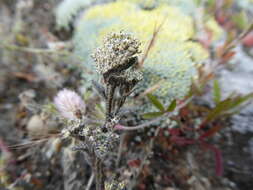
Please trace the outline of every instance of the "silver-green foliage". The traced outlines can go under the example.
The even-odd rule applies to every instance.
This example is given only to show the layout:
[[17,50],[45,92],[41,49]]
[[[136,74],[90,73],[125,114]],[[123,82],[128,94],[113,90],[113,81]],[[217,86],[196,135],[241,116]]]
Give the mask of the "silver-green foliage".
[[[139,84],[139,89],[135,92],[141,93],[150,88],[158,84],[158,88],[152,92],[158,98],[167,106],[175,99],[180,99],[184,97],[189,90],[191,83],[191,79],[196,73],[196,64],[202,62],[194,59],[197,57],[201,57],[195,44],[190,44],[179,39],[177,40],[163,43],[163,40],[156,44],[156,53],[149,55],[144,64],[143,71],[143,80]],[[102,31],[117,25],[122,24],[122,20],[118,17],[104,18],[96,18],[91,19],[86,17],[85,13],[77,25],[74,37],[75,49],[75,53],[85,58],[84,65],[95,71],[95,67],[94,63],[90,57],[92,50],[97,47],[99,42],[98,40]],[[95,72],[92,74],[84,73],[85,85],[89,85],[91,80],[96,80]]]
[[[143,80],[139,84],[138,92],[140,93],[148,89],[155,89],[151,93],[157,97],[161,101],[163,105],[167,107],[174,99],[182,99],[186,95],[189,90],[191,83],[191,79],[196,74],[196,70],[194,66],[196,64],[190,58],[185,55],[187,53],[176,49],[176,47],[179,45],[175,43],[171,43],[164,47],[163,46],[164,50],[160,52],[159,56],[154,56],[149,59],[148,58],[144,64],[143,75]],[[150,111],[155,111],[154,109]]]
[[90,6],[94,1],[95,0],[63,0],[58,6],[55,11],[56,21],[57,27],[62,28],[69,29],[70,24],[72,23],[74,18],[78,13],[78,12],[82,10],[86,7]]
[[70,25],[70,24],[74,22],[74,18],[78,15],[79,12],[84,10],[86,8],[90,7],[91,5],[109,2],[113,0],[63,0],[57,7],[55,11],[56,20],[56,24],[58,28],[60,28],[69,29]]
[[[165,6],[159,10],[161,10],[161,15],[165,11],[173,12],[172,17],[168,18],[167,24],[163,26],[162,39],[157,40],[154,48],[149,55],[144,64],[143,71],[143,80],[139,85],[138,93],[142,93],[147,89],[152,87],[158,84],[158,87],[152,93],[157,97],[167,106],[172,100],[183,98],[189,90],[191,83],[191,79],[196,75],[196,65],[201,63],[206,57],[205,53],[197,43],[187,41],[190,36],[185,30],[187,29],[183,27],[178,28],[178,33],[183,35],[175,35],[172,33],[175,19],[180,23],[189,26],[189,31],[191,31],[192,24],[186,20],[190,17],[179,12],[177,7],[168,7],[166,3]],[[150,29],[150,37],[152,36],[152,32],[153,22],[148,19],[146,14],[151,13],[143,10],[135,4],[126,4],[127,0],[124,1],[113,3],[103,6],[98,6],[92,7],[82,14],[82,15],[76,23],[73,40],[75,45],[75,49],[74,53],[83,58],[84,60],[83,64],[88,71],[83,73],[84,81],[84,85],[86,88],[91,86],[91,80],[99,80],[95,70],[95,65],[90,56],[93,50],[98,47],[101,42],[101,36],[108,33],[113,29],[118,31],[127,28],[127,32],[132,32],[140,37],[142,30],[138,30],[136,27],[141,27],[148,23],[151,26],[144,29]],[[138,23],[141,21],[130,15],[130,13],[135,15],[144,19],[143,23]],[[144,37],[141,42],[148,42],[150,38]],[[105,12],[103,17],[99,16],[101,11]],[[129,6],[127,12],[123,7]],[[116,8],[122,10],[113,12]]]

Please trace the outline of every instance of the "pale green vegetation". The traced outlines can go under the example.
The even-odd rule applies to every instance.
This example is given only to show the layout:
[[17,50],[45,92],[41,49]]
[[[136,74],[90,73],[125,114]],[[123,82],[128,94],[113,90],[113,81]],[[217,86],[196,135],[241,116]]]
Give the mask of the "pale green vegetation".
[[[196,2],[183,0],[177,1],[168,1],[162,0],[156,1],[152,0],[148,1],[136,0],[119,0],[119,1],[101,4],[96,5],[86,9],[83,13],[78,16],[74,30],[73,40],[75,48],[75,54],[84,59],[83,64],[89,71],[83,74],[85,88],[90,88],[92,79],[97,81],[98,77],[95,71],[95,66],[93,61],[90,56],[93,49],[100,45],[104,37],[109,33],[123,30],[131,33],[139,39],[141,43],[141,50],[144,54],[155,30],[161,25],[162,26],[155,40],[155,44],[150,50],[143,66],[144,79],[139,85],[137,92],[140,93],[157,85],[152,93],[160,99],[163,103],[167,105],[175,99],[183,99],[187,94],[191,84],[192,78],[196,77],[196,68],[202,64],[208,57],[206,50],[198,43],[193,41],[196,31],[193,19],[189,14],[193,14],[197,7]],[[84,8],[83,4],[73,3],[72,8],[66,9],[66,14],[68,19],[64,21],[64,7],[70,6],[69,1],[65,1],[59,6],[57,14],[58,23],[66,28],[70,20],[77,10]],[[207,18],[206,27],[213,32],[214,39],[218,39],[221,33],[221,30],[212,18]]]

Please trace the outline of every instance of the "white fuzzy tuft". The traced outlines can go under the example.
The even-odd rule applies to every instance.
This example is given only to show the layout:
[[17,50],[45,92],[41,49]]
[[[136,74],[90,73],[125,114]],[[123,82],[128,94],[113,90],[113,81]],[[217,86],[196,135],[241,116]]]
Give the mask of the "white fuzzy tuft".
[[59,91],[55,98],[54,99],[54,103],[59,112],[61,113],[63,117],[67,118],[72,120],[80,118],[80,114],[83,114],[85,111],[85,104],[81,97],[75,92],[71,90],[66,89],[62,89],[64,90]]

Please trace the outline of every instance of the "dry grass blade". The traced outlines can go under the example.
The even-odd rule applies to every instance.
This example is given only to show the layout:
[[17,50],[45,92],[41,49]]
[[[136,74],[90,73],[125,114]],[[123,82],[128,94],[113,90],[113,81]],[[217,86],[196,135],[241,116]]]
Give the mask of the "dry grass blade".
[[142,93],[137,97],[138,98],[136,99],[141,98],[145,96],[150,93],[151,93],[161,87],[162,83],[164,80],[161,80],[154,85],[148,88]]
[[232,49],[240,42],[241,42],[242,39],[253,30],[253,21],[250,25],[249,23],[249,27],[240,34],[239,35],[239,36],[226,45],[224,51],[222,53],[221,57],[223,57]]
[[28,148],[35,145],[45,142],[52,138],[55,138],[60,137],[60,134],[56,134],[58,135],[54,135],[46,137],[42,139],[36,140],[31,140],[30,142],[17,144],[11,145],[7,147],[10,149],[19,149]]
[[155,26],[157,25],[155,25],[151,40],[150,41],[148,44],[148,45],[144,53],[144,54],[141,59],[139,63],[139,64],[140,69],[143,65],[145,61],[148,56],[149,53],[151,49],[154,45],[157,38],[159,31],[160,33],[161,28],[165,22],[166,18],[166,16],[163,21],[160,23],[158,27]]

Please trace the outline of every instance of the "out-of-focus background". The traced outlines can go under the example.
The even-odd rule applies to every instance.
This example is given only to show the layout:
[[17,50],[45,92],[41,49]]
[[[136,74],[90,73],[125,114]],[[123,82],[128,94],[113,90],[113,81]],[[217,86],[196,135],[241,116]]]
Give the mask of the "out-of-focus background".
[[[39,0],[0,0],[0,190],[77,190],[85,189],[92,172],[82,153],[72,151],[71,146],[75,141],[61,140],[60,135],[66,123],[59,118],[52,101],[59,89],[68,88],[75,90],[82,96],[88,106],[89,117],[104,119],[103,111],[104,105],[92,88],[92,80],[99,80],[91,55],[94,49],[99,46],[109,32],[128,31],[140,40],[142,52],[139,59],[143,69],[143,80],[126,105],[131,108],[138,104],[138,108],[123,120],[121,124],[134,126],[162,115],[157,109],[157,101],[165,106],[173,106],[173,102],[180,103],[188,97],[193,97],[188,106],[182,109],[171,118],[144,129],[130,132],[122,132],[121,159],[117,169],[121,174],[120,179],[133,188],[143,190],[251,190],[253,186],[253,108],[252,103],[253,83],[253,0],[248,0]],[[110,168],[117,159],[117,149],[108,160],[107,177],[113,176],[115,170]],[[149,100],[146,96],[148,91],[158,99]],[[158,125],[161,129],[156,135]],[[155,141],[150,144],[151,138]],[[138,117],[144,113],[144,117]]]

